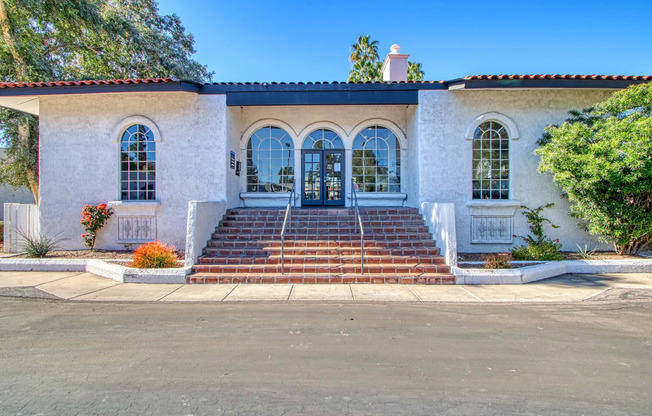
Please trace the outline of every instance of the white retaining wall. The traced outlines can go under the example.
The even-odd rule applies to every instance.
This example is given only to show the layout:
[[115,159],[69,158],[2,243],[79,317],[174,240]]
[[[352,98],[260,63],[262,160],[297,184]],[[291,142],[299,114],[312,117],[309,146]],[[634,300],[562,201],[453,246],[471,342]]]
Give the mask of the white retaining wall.
[[420,207],[420,211],[431,233],[441,251],[441,255],[444,256],[447,265],[453,267],[457,266],[457,237],[455,221],[455,206],[451,203],[441,203],[423,202]]
[[226,212],[227,206],[226,201],[190,201],[188,204],[188,210],[185,257],[185,265],[189,267],[194,265],[202,251],[215,229]]

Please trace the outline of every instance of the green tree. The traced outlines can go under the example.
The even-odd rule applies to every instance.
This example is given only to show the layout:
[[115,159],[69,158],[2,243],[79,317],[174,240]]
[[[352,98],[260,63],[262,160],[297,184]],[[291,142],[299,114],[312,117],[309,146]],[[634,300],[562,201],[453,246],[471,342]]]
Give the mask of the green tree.
[[[358,36],[357,41],[351,47],[351,52],[349,58],[352,68],[349,73],[348,82],[383,82],[381,69],[383,61],[380,60],[378,52],[378,41],[370,41],[370,35]],[[422,81],[425,74],[420,63],[408,62],[408,81]]]
[[[0,26],[3,42],[0,42],[0,72],[3,82],[27,82],[57,80],[130,78],[167,76],[198,81],[210,79],[212,74],[203,66],[192,59],[194,38],[186,33],[177,15],[159,16],[156,0],[0,0]],[[0,112],[0,139],[7,148],[7,156],[0,166],[0,182],[12,185],[29,187],[36,200],[38,196],[38,121],[36,117],[3,108]]]
[[541,156],[540,171],[552,173],[554,182],[561,188],[571,203],[571,213],[585,220],[588,231],[599,236],[602,241],[613,243],[618,254],[635,254],[649,246],[652,241],[652,84],[641,84],[615,93],[607,100],[590,109],[571,112],[571,118],[559,126],[549,126],[540,142],[541,146],[536,152]]

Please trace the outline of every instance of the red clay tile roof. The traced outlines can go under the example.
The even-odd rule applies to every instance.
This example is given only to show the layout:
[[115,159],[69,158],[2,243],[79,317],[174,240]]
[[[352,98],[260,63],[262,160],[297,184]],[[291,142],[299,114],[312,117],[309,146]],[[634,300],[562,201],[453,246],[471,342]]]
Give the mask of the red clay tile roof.
[[[501,74],[503,75],[478,75],[461,78],[463,80],[536,80],[555,79],[578,80],[619,80],[642,81],[652,81],[652,76],[605,75],[569,75],[547,74],[513,75]],[[0,83],[0,89],[5,88],[21,88],[44,87],[73,86],[108,85],[140,84],[163,83],[178,82],[178,80],[169,77],[167,78],[160,78],[109,80],[58,81],[42,82],[4,82]],[[332,82],[223,82],[207,83],[204,85],[219,85],[223,86],[236,85],[318,85],[359,84],[387,84],[388,82],[363,82],[334,81]],[[441,81],[399,81],[389,82],[391,84],[444,84],[451,81],[439,80]]]
[[553,79],[593,80],[624,80],[647,81],[652,80],[652,76],[642,76],[620,75],[569,75],[547,74],[514,75],[508,75],[504,74],[502,75],[483,75],[469,76],[462,78],[465,80],[509,80],[513,79],[520,80],[530,80]]
[[174,82],[177,80],[170,78],[152,78],[142,79],[107,80],[94,80],[72,81],[62,81],[40,82],[4,82],[0,83],[0,88],[20,88],[43,87],[70,86],[104,85],[138,84],[147,83],[145,84],[154,83],[165,83]]

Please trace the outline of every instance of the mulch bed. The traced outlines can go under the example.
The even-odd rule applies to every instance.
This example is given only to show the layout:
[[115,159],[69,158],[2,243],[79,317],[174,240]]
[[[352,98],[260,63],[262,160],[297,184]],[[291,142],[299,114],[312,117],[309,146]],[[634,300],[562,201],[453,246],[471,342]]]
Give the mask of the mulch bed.
[[[48,253],[45,258],[63,258],[86,259],[126,260],[132,260],[132,251],[118,250],[114,251],[108,250],[57,250]],[[0,258],[7,256],[12,256],[9,258],[29,258],[25,255],[13,255],[10,253],[4,253],[4,244],[0,242]]]
[[[643,259],[646,257],[640,256],[634,256],[628,255],[620,256],[613,252],[597,252],[588,259],[591,260],[613,260],[636,259]],[[492,253],[458,253],[458,262],[473,261],[484,261],[482,256]],[[575,252],[561,252],[561,253],[565,260],[583,260],[579,253]]]

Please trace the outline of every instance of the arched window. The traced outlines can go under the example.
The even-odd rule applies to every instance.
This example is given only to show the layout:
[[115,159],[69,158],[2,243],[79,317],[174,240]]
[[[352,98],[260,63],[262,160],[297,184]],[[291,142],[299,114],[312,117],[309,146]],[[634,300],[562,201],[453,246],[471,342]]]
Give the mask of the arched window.
[[502,124],[495,121],[486,121],[477,127],[473,136],[472,175],[472,199],[509,199],[509,135],[506,129]]
[[356,137],[353,144],[352,173],[354,181],[362,192],[400,192],[400,147],[396,135],[389,129],[378,126],[373,126],[362,130]]
[[282,128],[267,126],[256,130],[252,135],[247,146],[247,192],[290,192],[294,181],[294,146],[291,138]]
[[154,135],[151,129],[145,125],[141,124],[133,124],[124,131],[121,138],[121,200],[137,200],[139,201],[156,199],[155,188],[155,164],[156,164]]
[[303,145],[303,149],[344,149],[343,143],[339,135],[331,130],[325,129],[319,129],[314,131],[309,135],[305,138]]

